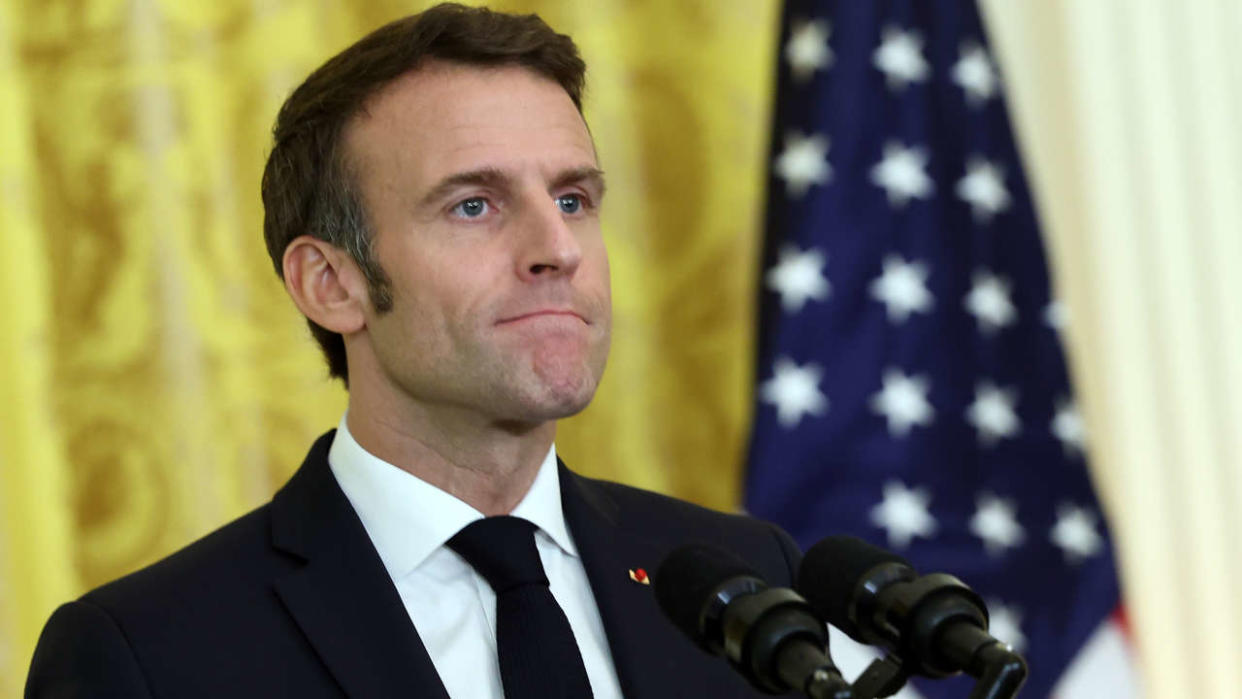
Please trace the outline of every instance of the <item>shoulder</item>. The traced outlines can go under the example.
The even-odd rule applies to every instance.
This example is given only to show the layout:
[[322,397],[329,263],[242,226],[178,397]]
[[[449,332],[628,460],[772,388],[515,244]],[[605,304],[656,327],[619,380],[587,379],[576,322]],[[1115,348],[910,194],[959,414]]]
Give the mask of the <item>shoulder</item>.
[[270,505],[265,505],[227,524],[170,555],[137,571],[88,592],[82,599],[107,611],[123,615],[163,614],[187,600],[219,599],[224,596],[237,603],[236,597],[254,593],[255,583],[271,579],[273,573],[289,569],[293,561],[271,548]]
[[648,542],[663,553],[687,544],[708,544],[728,551],[755,567],[776,584],[790,584],[801,559],[801,552],[794,540],[779,526],[743,513],[722,512],[666,495],[614,482],[588,478],[566,470],[565,486],[572,488],[629,537]]
[[[322,436],[315,442],[301,466],[269,502],[222,526],[163,559],[87,593],[82,599],[110,611],[146,612],[157,606],[173,606],[192,614],[198,609],[209,614],[215,611],[202,600],[218,600],[219,605],[232,605],[234,609],[246,608],[244,604],[270,594],[271,581],[297,568],[305,561],[302,557],[288,552],[289,527],[293,525],[295,535],[301,534],[298,525],[313,526],[315,522],[306,520],[328,520],[353,513],[329,470],[327,454],[334,431]],[[285,522],[285,543],[280,543],[282,533],[277,525]]]
[[79,600],[65,604],[56,610],[44,628],[35,651],[27,678],[25,697],[62,696],[106,696],[151,697],[148,681],[135,658],[133,649],[113,617],[93,604]]
[[225,649],[245,646],[244,640],[281,617],[269,581],[275,571],[288,570],[293,563],[270,546],[269,508],[264,506],[228,524],[162,560],[91,591],[56,610],[42,631],[28,676],[27,696],[152,696],[156,688],[173,686],[168,677],[202,678],[196,666],[204,657],[214,657],[217,669],[230,667]]
[[[227,524],[164,559],[93,590],[58,611],[45,627],[47,668],[71,678],[84,674],[76,662],[66,669],[52,648],[57,637],[93,640],[76,645],[82,658],[126,654],[153,686],[167,688],[188,680],[202,684],[202,657],[212,657],[221,683],[244,668],[253,668],[262,659],[296,657],[288,652],[297,637],[273,587],[274,582],[302,566],[301,561],[272,547],[270,506],[264,506]],[[124,650],[106,651],[107,646],[93,641],[105,638],[124,643]],[[82,630],[88,626],[97,629],[91,633]]]
[[682,499],[620,483],[572,474],[584,490],[594,491],[597,497],[605,498],[621,512],[642,512],[647,517],[659,517],[663,520],[670,520],[691,525],[720,527],[740,531],[771,528],[771,524],[742,513],[729,513],[702,506]]

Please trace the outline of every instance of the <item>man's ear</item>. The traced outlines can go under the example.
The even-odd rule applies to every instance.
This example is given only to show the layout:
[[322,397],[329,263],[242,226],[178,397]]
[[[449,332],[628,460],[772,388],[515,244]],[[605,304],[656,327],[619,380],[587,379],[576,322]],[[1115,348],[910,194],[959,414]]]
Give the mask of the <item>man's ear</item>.
[[327,242],[304,234],[286,245],[282,263],[285,286],[295,304],[305,316],[323,328],[344,335],[358,331],[365,327],[365,312],[368,302],[368,288],[362,272],[347,253]]

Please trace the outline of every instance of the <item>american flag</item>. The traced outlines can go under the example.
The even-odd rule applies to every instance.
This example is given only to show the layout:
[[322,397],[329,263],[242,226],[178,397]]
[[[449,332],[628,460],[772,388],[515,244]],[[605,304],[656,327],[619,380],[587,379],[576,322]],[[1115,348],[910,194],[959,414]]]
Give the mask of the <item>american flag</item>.
[[[1083,459],[1085,431],[1072,394],[1058,334],[1067,316],[1052,294],[1039,227],[1007,115],[1002,83],[974,3],[965,1],[788,1],[785,6],[779,50],[778,93],[772,138],[754,424],[745,498],[749,512],[782,524],[806,547],[829,533],[851,533],[904,555],[922,572],[951,571],[988,600],[993,634],[1022,651],[1031,666],[1023,696],[1131,696],[1135,685],[1123,636],[1114,632],[1121,604],[1110,538]],[[930,697],[966,696],[969,678],[918,683],[917,693]]]

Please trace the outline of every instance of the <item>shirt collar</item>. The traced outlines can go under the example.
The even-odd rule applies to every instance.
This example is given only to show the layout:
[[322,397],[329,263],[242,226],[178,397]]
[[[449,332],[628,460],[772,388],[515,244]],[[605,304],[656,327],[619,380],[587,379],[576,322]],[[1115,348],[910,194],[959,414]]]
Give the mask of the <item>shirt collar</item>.
[[[483,517],[482,513],[462,500],[367,452],[353,437],[348,428],[346,418],[342,417],[328,455],[329,465],[342,490],[358,515],[389,574],[394,580],[408,575],[466,525]],[[530,520],[565,553],[577,557],[577,550],[567,529],[561,504],[559,476],[554,444],[548,451],[528,492],[513,510],[512,515]]]

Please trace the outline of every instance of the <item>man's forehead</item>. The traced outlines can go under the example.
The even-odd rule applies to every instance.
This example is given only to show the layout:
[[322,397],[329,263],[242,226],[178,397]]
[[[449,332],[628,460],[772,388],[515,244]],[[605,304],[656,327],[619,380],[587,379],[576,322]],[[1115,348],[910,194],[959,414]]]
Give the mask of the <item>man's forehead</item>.
[[518,65],[480,66],[429,59],[392,82],[368,100],[346,127],[345,140],[351,160],[369,161],[410,156],[437,161],[458,161],[462,167],[481,156],[498,157],[520,144],[546,146],[549,156],[577,151],[582,163],[559,163],[555,167],[595,164],[595,148],[585,122],[567,93],[558,83],[530,69]]
[[560,116],[568,121],[586,125],[568,93],[555,81],[527,67],[510,64],[483,66],[427,58],[389,83],[366,99],[346,128],[386,119],[400,123],[427,124],[431,122],[459,119],[473,115],[466,107],[475,106],[474,117],[495,114],[487,106],[499,106],[521,98],[528,113],[533,101],[567,107]]

